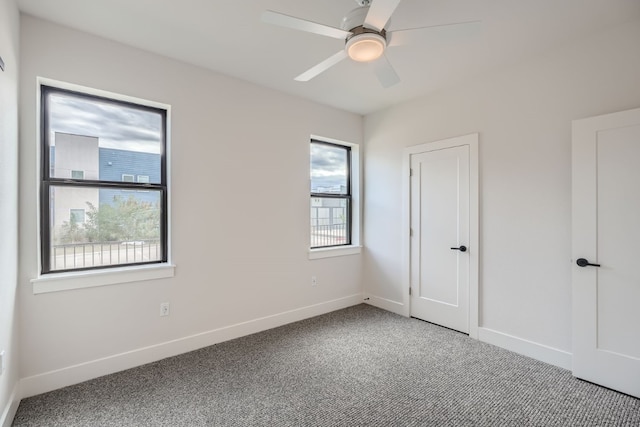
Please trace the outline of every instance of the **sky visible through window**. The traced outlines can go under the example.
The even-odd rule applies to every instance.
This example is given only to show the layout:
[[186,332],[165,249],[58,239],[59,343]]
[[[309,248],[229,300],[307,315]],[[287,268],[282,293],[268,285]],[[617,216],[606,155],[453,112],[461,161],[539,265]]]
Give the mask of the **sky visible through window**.
[[311,192],[346,192],[348,167],[347,166],[347,149],[341,147],[323,144],[311,143]]
[[105,148],[115,148],[133,151],[160,154],[162,147],[162,116],[152,111],[131,108],[121,104],[116,104],[93,99],[88,99],[64,93],[50,93],[49,98],[50,135],[49,142],[54,146],[55,132],[95,137],[99,137],[99,146]]

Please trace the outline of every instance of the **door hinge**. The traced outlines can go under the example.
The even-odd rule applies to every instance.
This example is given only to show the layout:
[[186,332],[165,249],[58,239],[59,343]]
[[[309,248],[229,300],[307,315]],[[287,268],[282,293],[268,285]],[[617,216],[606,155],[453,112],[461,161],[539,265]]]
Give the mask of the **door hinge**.
[[409,172],[410,177],[413,176],[413,169],[410,168],[410,174]]
[[412,293],[412,289],[410,286],[409,290],[409,294],[411,297]]
[[409,232],[411,238],[412,236],[413,238],[413,230],[414,229],[410,228],[410,234]]

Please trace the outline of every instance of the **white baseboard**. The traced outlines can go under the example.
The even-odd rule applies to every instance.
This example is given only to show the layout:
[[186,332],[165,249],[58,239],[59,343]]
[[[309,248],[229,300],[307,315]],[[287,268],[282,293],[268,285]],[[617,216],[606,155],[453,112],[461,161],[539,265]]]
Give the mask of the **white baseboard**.
[[21,398],[25,398],[124,370],[195,350],[222,342],[259,332],[362,303],[363,299],[361,293],[342,298],[296,309],[212,330],[147,347],[134,350],[28,377],[22,379],[20,384]]
[[403,316],[408,317],[409,314],[405,304],[395,301],[368,294],[364,294],[364,303],[380,308],[384,310],[392,312]]
[[19,394],[18,390],[19,390],[20,383],[17,383],[14,387],[9,400],[0,417],[0,427],[11,427],[20,402]]
[[484,342],[495,345],[522,355],[569,370],[572,370],[572,354],[568,352],[523,339],[500,332],[486,328],[480,327],[478,339]]

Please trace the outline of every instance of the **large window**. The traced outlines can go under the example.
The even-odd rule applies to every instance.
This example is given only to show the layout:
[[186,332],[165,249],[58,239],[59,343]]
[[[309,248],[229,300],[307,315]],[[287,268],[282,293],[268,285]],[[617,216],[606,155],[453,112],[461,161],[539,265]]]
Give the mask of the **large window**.
[[311,140],[311,198],[310,205],[311,227],[310,244],[311,248],[316,248],[351,245],[351,206],[352,202],[351,189],[351,147],[315,140]]
[[41,90],[41,180],[41,262],[43,274],[66,271],[94,269],[166,262],[168,255],[166,144],[167,113],[164,109],[42,85]]

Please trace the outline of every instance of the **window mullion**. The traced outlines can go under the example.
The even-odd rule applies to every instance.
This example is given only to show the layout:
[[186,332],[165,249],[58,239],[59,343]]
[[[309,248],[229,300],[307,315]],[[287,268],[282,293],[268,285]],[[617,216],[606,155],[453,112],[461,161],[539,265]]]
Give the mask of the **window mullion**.
[[345,199],[350,198],[350,194],[345,194],[325,193],[311,193],[310,196],[312,197],[331,198],[341,198]]
[[137,190],[161,190],[167,187],[160,184],[148,183],[141,184],[143,183],[112,181],[86,180],[77,180],[61,178],[53,178],[44,181],[53,185],[58,186],[81,187],[102,187],[107,188]]

